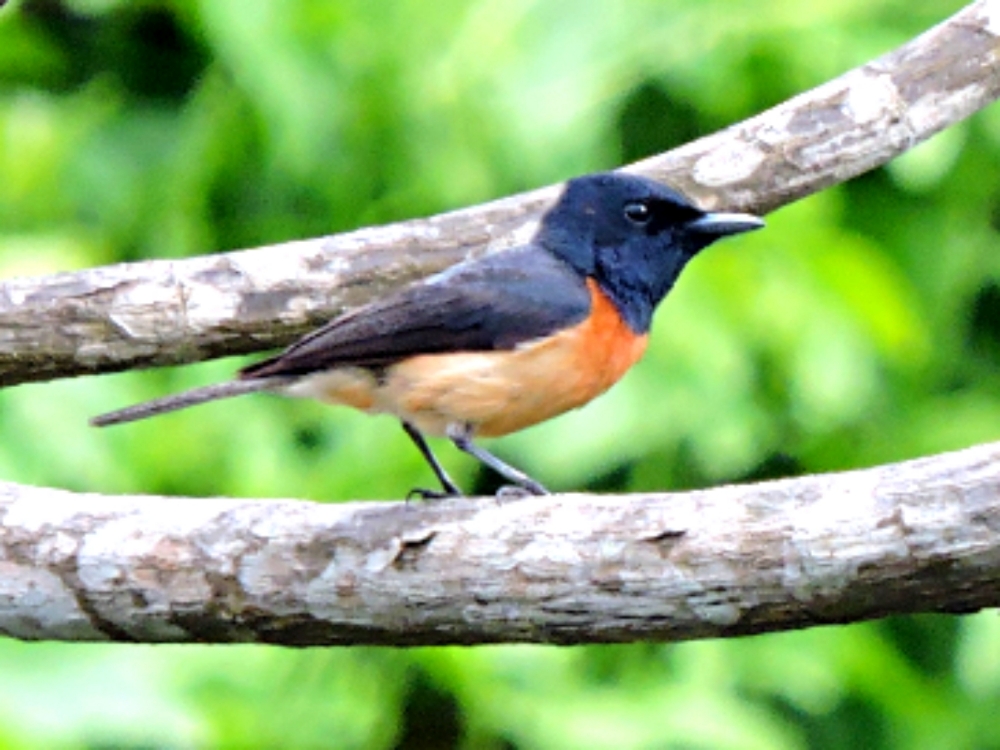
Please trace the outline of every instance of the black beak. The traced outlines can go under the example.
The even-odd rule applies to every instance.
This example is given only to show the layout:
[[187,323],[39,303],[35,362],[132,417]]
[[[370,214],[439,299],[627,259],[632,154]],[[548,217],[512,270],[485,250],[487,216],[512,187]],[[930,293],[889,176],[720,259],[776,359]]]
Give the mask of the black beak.
[[764,220],[749,214],[736,213],[710,212],[686,224],[685,229],[689,233],[702,235],[708,238],[714,239],[758,229],[765,226]]

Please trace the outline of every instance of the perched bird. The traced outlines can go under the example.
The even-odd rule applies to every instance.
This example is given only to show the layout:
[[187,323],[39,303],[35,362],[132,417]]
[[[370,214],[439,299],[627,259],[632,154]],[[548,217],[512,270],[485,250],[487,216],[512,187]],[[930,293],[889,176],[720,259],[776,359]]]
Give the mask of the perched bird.
[[438,478],[444,491],[414,490],[425,496],[462,495],[432,452],[423,435],[447,436],[455,445],[527,492],[545,495],[545,487],[473,442],[474,438],[503,436],[582,406],[611,387],[643,355],[655,307],[671,289],[683,268],[698,252],[719,238],[764,226],[755,215],[705,212],[673,189],[645,178],[617,173],[602,173],[572,179],[529,243],[506,251],[465,262],[335,318],[273,357],[243,369],[235,381],[199,388],[93,418],[95,427],[127,422],[217,399],[261,391],[315,399],[397,417]]

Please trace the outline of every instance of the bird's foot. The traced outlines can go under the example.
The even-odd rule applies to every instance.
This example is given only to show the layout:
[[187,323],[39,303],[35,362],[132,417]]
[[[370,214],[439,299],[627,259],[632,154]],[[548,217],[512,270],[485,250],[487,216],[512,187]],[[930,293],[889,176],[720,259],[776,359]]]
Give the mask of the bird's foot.
[[427,502],[431,502],[461,497],[464,497],[463,493],[456,489],[452,490],[434,490],[423,488],[414,488],[409,491],[405,498],[407,503],[416,500]]

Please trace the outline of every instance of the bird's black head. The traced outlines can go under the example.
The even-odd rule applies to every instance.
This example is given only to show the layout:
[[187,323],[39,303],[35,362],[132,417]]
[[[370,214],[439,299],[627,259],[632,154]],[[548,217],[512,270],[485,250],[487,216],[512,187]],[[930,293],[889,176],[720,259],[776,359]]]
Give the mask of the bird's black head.
[[677,191],[646,178],[618,173],[601,173],[570,180],[557,204],[544,216],[536,240],[583,275],[594,278],[616,306],[631,329],[640,334],[649,329],[654,309],[672,287],[683,268],[699,251],[721,237],[763,227],[763,221],[751,215],[707,212],[697,207]]

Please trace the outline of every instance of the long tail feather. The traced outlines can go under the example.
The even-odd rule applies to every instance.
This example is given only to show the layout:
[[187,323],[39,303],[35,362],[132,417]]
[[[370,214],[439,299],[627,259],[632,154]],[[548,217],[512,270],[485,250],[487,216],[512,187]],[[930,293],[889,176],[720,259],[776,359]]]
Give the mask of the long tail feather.
[[135,405],[94,417],[90,421],[91,426],[102,427],[139,420],[215,400],[229,398],[255,392],[273,390],[291,382],[295,378],[260,378],[258,379],[236,380],[197,388]]

